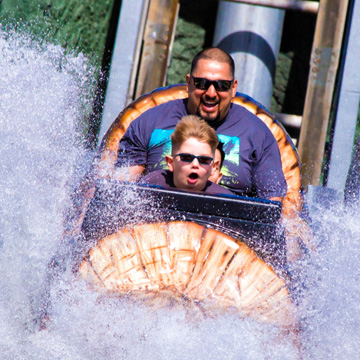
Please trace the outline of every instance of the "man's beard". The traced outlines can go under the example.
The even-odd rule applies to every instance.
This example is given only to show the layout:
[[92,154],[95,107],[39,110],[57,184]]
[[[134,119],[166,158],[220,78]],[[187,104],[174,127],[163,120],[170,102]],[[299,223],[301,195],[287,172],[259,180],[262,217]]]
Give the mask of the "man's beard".
[[203,119],[208,123],[210,124],[212,123],[216,123],[220,122],[220,113],[218,110],[216,117],[214,118],[211,116],[202,115],[200,109],[200,104],[199,107],[197,109],[196,115]]

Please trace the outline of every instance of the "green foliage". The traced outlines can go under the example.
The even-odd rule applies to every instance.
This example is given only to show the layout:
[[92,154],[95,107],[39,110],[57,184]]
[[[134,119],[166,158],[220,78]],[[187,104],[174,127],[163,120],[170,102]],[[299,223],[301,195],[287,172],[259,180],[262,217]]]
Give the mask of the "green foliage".
[[95,65],[99,66],[103,56],[106,38],[112,9],[114,0],[104,0],[100,1],[92,0],[5,0],[1,1],[0,20],[2,26],[28,32],[35,38],[45,40],[56,44],[60,44],[68,51],[74,51],[83,53],[92,60]]
[[293,52],[289,51],[288,53],[279,53],[276,70],[275,76],[275,80],[272,99],[271,100],[271,109],[270,109],[272,113],[281,113],[289,78],[290,74],[291,65],[293,58]]
[[177,25],[175,39],[172,52],[172,57],[167,77],[167,85],[179,83],[184,83],[186,74],[190,72],[190,67],[192,59],[199,51],[201,51],[204,45],[205,31],[202,27],[194,23],[185,20],[179,17]]

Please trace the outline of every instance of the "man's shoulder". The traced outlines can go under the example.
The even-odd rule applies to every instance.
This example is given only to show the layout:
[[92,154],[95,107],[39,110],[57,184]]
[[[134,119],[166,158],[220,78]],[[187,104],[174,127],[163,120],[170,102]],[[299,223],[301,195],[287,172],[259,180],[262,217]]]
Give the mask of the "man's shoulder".
[[260,118],[250,111],[243,106],[238,104],[232,104],[232,105],[229,111],[229,116],[232,122],[236,123],[240,120],[247,130],[251,132],[258,132],[260,131],[266,134],[271,134],[271,131],[267,125]]
[[177,123],[179,119],[183,116],[187,114],[186,105],[185,101],[182,99],[177,99],[168,101],[150,108],[141,114],[135,119],[133,121],[131,125],[133,127],[138,127],[142,128],[145,126],[151,128],[155,127],[169,126],[169,124]]
[[236,116],[241,116],[247,119],[251,120],[260,121],[262,124],[263,122],[263,121],[253,113],[250,111],[245,107],[239,104],[236,104],[232,103],[229,112],[229,114]]
[[169,114],[166,112],[171,111],[177,111],[175,110],[182,111],[186,110],[186,106],[185,99],[177,99],[173,100],[170,100],[160,104],[152,107],[142,113],[142,115],[147,115],[157,113]]

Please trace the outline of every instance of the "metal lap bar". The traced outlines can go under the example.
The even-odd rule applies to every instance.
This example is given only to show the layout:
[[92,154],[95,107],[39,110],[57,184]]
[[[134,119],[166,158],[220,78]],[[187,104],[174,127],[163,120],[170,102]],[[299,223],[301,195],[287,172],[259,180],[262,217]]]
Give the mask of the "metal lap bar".
[[[277,268],[284,263],[286,248],[282,229],[280,225],[281,203],[258,199],[252,199],[234,196],[227,196],[182,192],[178,190],[171,190],[148,186],[106,180],[97,182],[94,196],[90,203],[81,228],[85,243],[94,243],[98,240],[134,223],[149,223],[166,221],[190,221],[220,231],[229,236],[245,243],[249,246],[265,261]],[[139,216],[135,213],[141,209]]]
[[102,201],[106,200],[118,202],[121,198],[121,194],[126,188],[134,189],[142,198],[149,197],[156,203],[161,203],[162,207],[173,210],[221,216],[231,218],[248,220],[254,222],[274,224],[280,220],[281,212],[281,203],[263,199],[241,197],[234,195],[217,195],[180,191],[176,189],[166,189],[151,185],[141,185],[132,183],[111,181],[107,180],[106,183],[99,182],[97,188],[98,200]]

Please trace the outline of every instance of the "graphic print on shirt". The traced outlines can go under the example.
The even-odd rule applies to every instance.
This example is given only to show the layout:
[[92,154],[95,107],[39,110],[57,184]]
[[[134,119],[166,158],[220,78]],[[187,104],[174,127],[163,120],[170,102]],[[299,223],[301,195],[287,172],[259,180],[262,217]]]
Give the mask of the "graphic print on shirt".
[[223,149],[225,153],[225,159],[221,171],[223,173],[223,177],[220,182],[221,185],[232,187],[231,184],[236,184],[240,182],[236,179],[240,176],[236,171],[230,171],[238,169],[240,161],[240,141],[239,137],[220,134],[218,134],[219,141],[223,142]]
[[[221,185],[233,187],[231,186],[238,183],[237,179],[239,175],[235,170],[238,168],[240,161],[240,141],[239,137],[220,134],[218,134],[219,140],[224,144],[223,149],[225,153],[225,159],[222,168],[223,177],[221,181]],[[148,146],[148,150],[159,147],[163,147],[160,163],[155,165],[154,168],[159,169],[167,169],[167,164],[165,160],[165,155],[171,155],[171,135],[174,131],[174,129],[167,130],[161,129],[155,129],[152,133]]]
[[165,158],[166,155],[171,155],[171,135],[174,131],[175,129],[166,130],[162,129],[156,129],[152,132],[151,137],[148,146],[148,151],[152,151],[150,150],[157,147],[163,147],[163,149],[161,159],[159,163],[154,165],[154,169],[167,169],[167,164]]

